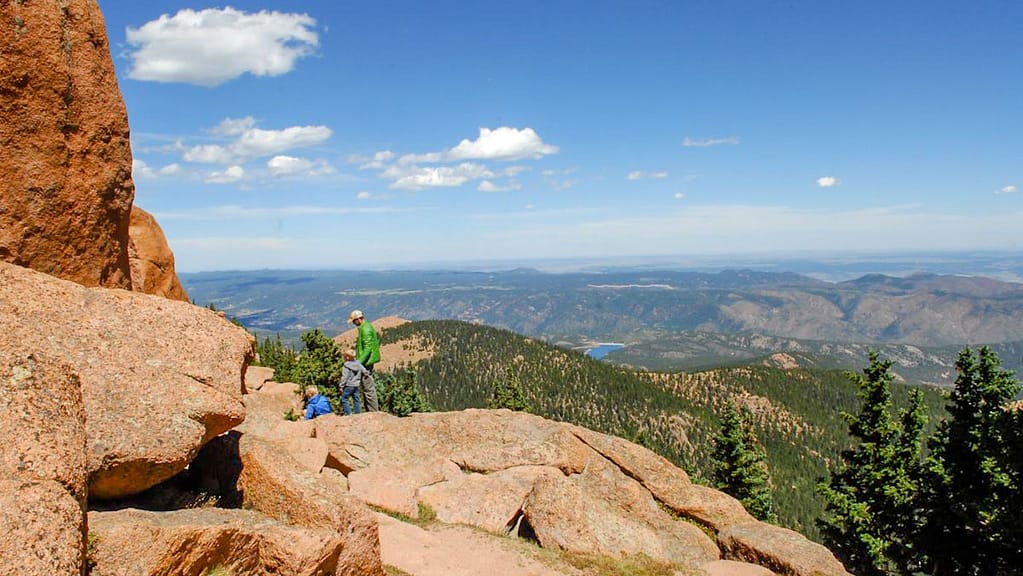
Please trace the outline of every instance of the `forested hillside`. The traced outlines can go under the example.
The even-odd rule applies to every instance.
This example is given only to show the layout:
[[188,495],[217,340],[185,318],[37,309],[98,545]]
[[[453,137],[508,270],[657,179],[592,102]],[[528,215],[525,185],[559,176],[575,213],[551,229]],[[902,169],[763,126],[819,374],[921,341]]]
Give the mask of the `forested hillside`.
[[[533,412],[552,419],[566,421],[641,442],[689,471],[696,480],[706,482],[711,477],[713,441],[726,400],[731,399],[753,411],[755,432],[766,449],[780,523],[816,538],[814,520],[822,515],[823,503],[814,490],[815,483],[826,474],[826,467],[850,441],[841,411],[855,412],[859,405],[856,388],[842,371],[829,370],[781,369],[764,366],[742,366],[687,373],[634,372],[504,330],[456,321],[420,321],[385,330],[381,339],[386,343],[400,342],[433,349],[433,356],[416,364],[419,386],[436,410],[454,410],[485,405],[496,383],[511,376],[520,382]],[[930,415],[939,414],[944,401],[936,390],[926,390],[925,399]],[[900,385],[895,388],[896,404],[905,404],[908,387]]]

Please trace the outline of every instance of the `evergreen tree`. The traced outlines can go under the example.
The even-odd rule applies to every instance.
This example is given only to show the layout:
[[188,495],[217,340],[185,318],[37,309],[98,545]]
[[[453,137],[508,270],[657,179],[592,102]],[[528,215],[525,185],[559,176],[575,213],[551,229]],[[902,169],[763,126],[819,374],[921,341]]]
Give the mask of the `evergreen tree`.
[[298,352],[284,345],[278,332],[272,340],[268,335],[262,342],[257,342],[257,361],[256,365],[274,368],[274,380],[280,382],[295,381],[294,370],[298,360]]
[[927,462],[927,483],[928,487],[926,521],[920,542],[935,575],[1005,575],[1018,573],[1021,558],[1020,525],[1020,423],[1019,412],[1009,407],[1021,387],[1010,371],[1002,370],[997,355],[985,346],[976,355],[968,348],[960,353],[956,366],[959,373],[947,407],[950,418],[941,423],[930,444],[931,452]]
[[766,453],[753,434],[748,410],[739,411],[733,403],[729,402],[726,406],[719,433],[715,439],[714,457],[714,480],[716,488],[738,499],[754,517],[766,521],[775,521],[766,462]]
[[381,409],[401,417],[407,416],[414,412],[428,412],[432,409],[426,398],[418,388],[416,370],[409,368],[399,368],[391,373],[382,373],[376,376],[377,393]]
[[494,409],[506,408],[515,411],[530,411],[521,383],[517,377],[506,371],[503,377],[496,382],[494,389],[490,398],[487,402],[487,408]]
[[303,334],[301,338],[304,344],[304,350],[296,362],[291,375],[295,381],[303,386],[316,385],[321,393],[330,399],[332,406],[340,407],[340,394],[338,389],[343,363],[343,359],[341,351],[334,341],[325,335],[318,328]]
[[841,453],[841,464],[831,473],[830,482],[817,487],[826,500],[826,517],[818,523],[825,541],[853,573],[864,576],[910,573],[913,568],[912,538],[918,527],[919,484],[921,437],[924,424],[922,393],[917,390],[912,394],[910,408],[901,412],[897,420],[892,417],[890,360],[881,360],[873,350],[869,355],[870,364],[861,375],[850,373],[849,378],[857,384],[862,403],[859,415],[843,414],[849,425],[849,434],[859,442],[856,446]]

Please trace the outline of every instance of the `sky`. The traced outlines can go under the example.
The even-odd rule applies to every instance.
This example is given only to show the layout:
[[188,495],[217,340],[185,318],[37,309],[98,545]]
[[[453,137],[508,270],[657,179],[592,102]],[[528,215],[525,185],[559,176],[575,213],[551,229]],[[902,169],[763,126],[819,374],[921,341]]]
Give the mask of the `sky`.
[[1008,1],[667,0],[601,1],[238,1],[229,5],[187,1],[99,0],[131,128],[137,205],[157,216],[182,272],[274,268],[386,268],[491,261],[658,256],[990,250],[1023,250],[1023,2]]

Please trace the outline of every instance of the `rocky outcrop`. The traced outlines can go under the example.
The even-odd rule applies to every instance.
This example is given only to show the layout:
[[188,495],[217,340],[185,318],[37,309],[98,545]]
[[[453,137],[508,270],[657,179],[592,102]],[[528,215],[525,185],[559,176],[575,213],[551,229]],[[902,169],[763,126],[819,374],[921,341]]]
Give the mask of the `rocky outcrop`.
[[104,20],[95,0],[63,0],[59,2],[0,2],[0,99],[0,259],[88,286],[131,288],[128,248],[129,216],[134,194],[127,116],[111,60]]
[[137,206],[133,206],[130,213],[129,242],[128,251],[131,274],[132,290],[175,300],[188,301],[188,296],[181,285],[174,268],[174,257],[161,228],[152,215]]
[[286,525],[250,511],[208,508],[159,513],[131,509],[112,512],[89,512],[89,525],[93,540],[90,559],[94,564],[93,576],[133,576],[141,574],[208,574],[216,567],[232,574],[271,574],[283,576],[316,576],[339,573],[338,561],[345,544],[336,530],[316,529]]
[[88,489],[90,498],[112,498],[140,492],[182,471],[205,442],[239,424],[245,416],[241,400],[242,374],[253,353],[254,341],[250,335],[208,309],[133,292],[85,287],[0,261],[0,350],[16,343],[69,366],[80,376],[86,419]]
[[796,532],[761,522],[752,522],[727,527],[721,530],[718,536],[720,545],[729,558],[762,565],[783,576],[811,576],[841,574],[846,573],[840,562],[823,546],[812,542]]
[[28,353],[18,342],[8,342],[0,347],[0,435],[5,445],[0,452],[0,535],[0,571],[16,567],[19,575],[79,574],[84,566],[86,481],[85,442],[85,416],[78,377],[67,365],[36,353]]
[[338,561],[338,573],[355,576],[383,576],[377,522],[362,502],[344,492],[344,487],[329,476],[311,472],[294,459],[282,443],[261,438],[248,434],[241,437],[239,446],[242,468],[238,483],[243,507],[291,524],[313,528],[331,529],[343,535],[344,540]]
[[692,484],[685,473],[660,456],[627,441],[575,426],[506,410],[469,410],[460,412],[415,414],[403,419],[379,412],[346,417],[326,415],[315,419],[315,438],[324,440],[330,449],[326,464],[347,474],[351,493],[389,511],[415,517],[424,509],[432,509],[438,520],[472,525],[492,532],[530,537],[546,548],[610,555],[643,555],[687,569],[719,575],[765,575],[774,572],[796,576],[848,576],[828,550],[791,531],[756,522],[736,500],[714,490]]

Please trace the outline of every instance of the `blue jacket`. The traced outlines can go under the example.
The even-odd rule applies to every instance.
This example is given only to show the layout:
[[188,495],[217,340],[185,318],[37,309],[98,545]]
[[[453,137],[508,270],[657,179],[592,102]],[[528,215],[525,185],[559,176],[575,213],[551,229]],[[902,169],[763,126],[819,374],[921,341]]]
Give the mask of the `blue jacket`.
[[321,415],[333,412],[329,400],[324,395],[316,394],[308,400],[305,415],[305,419],[309,420]]

